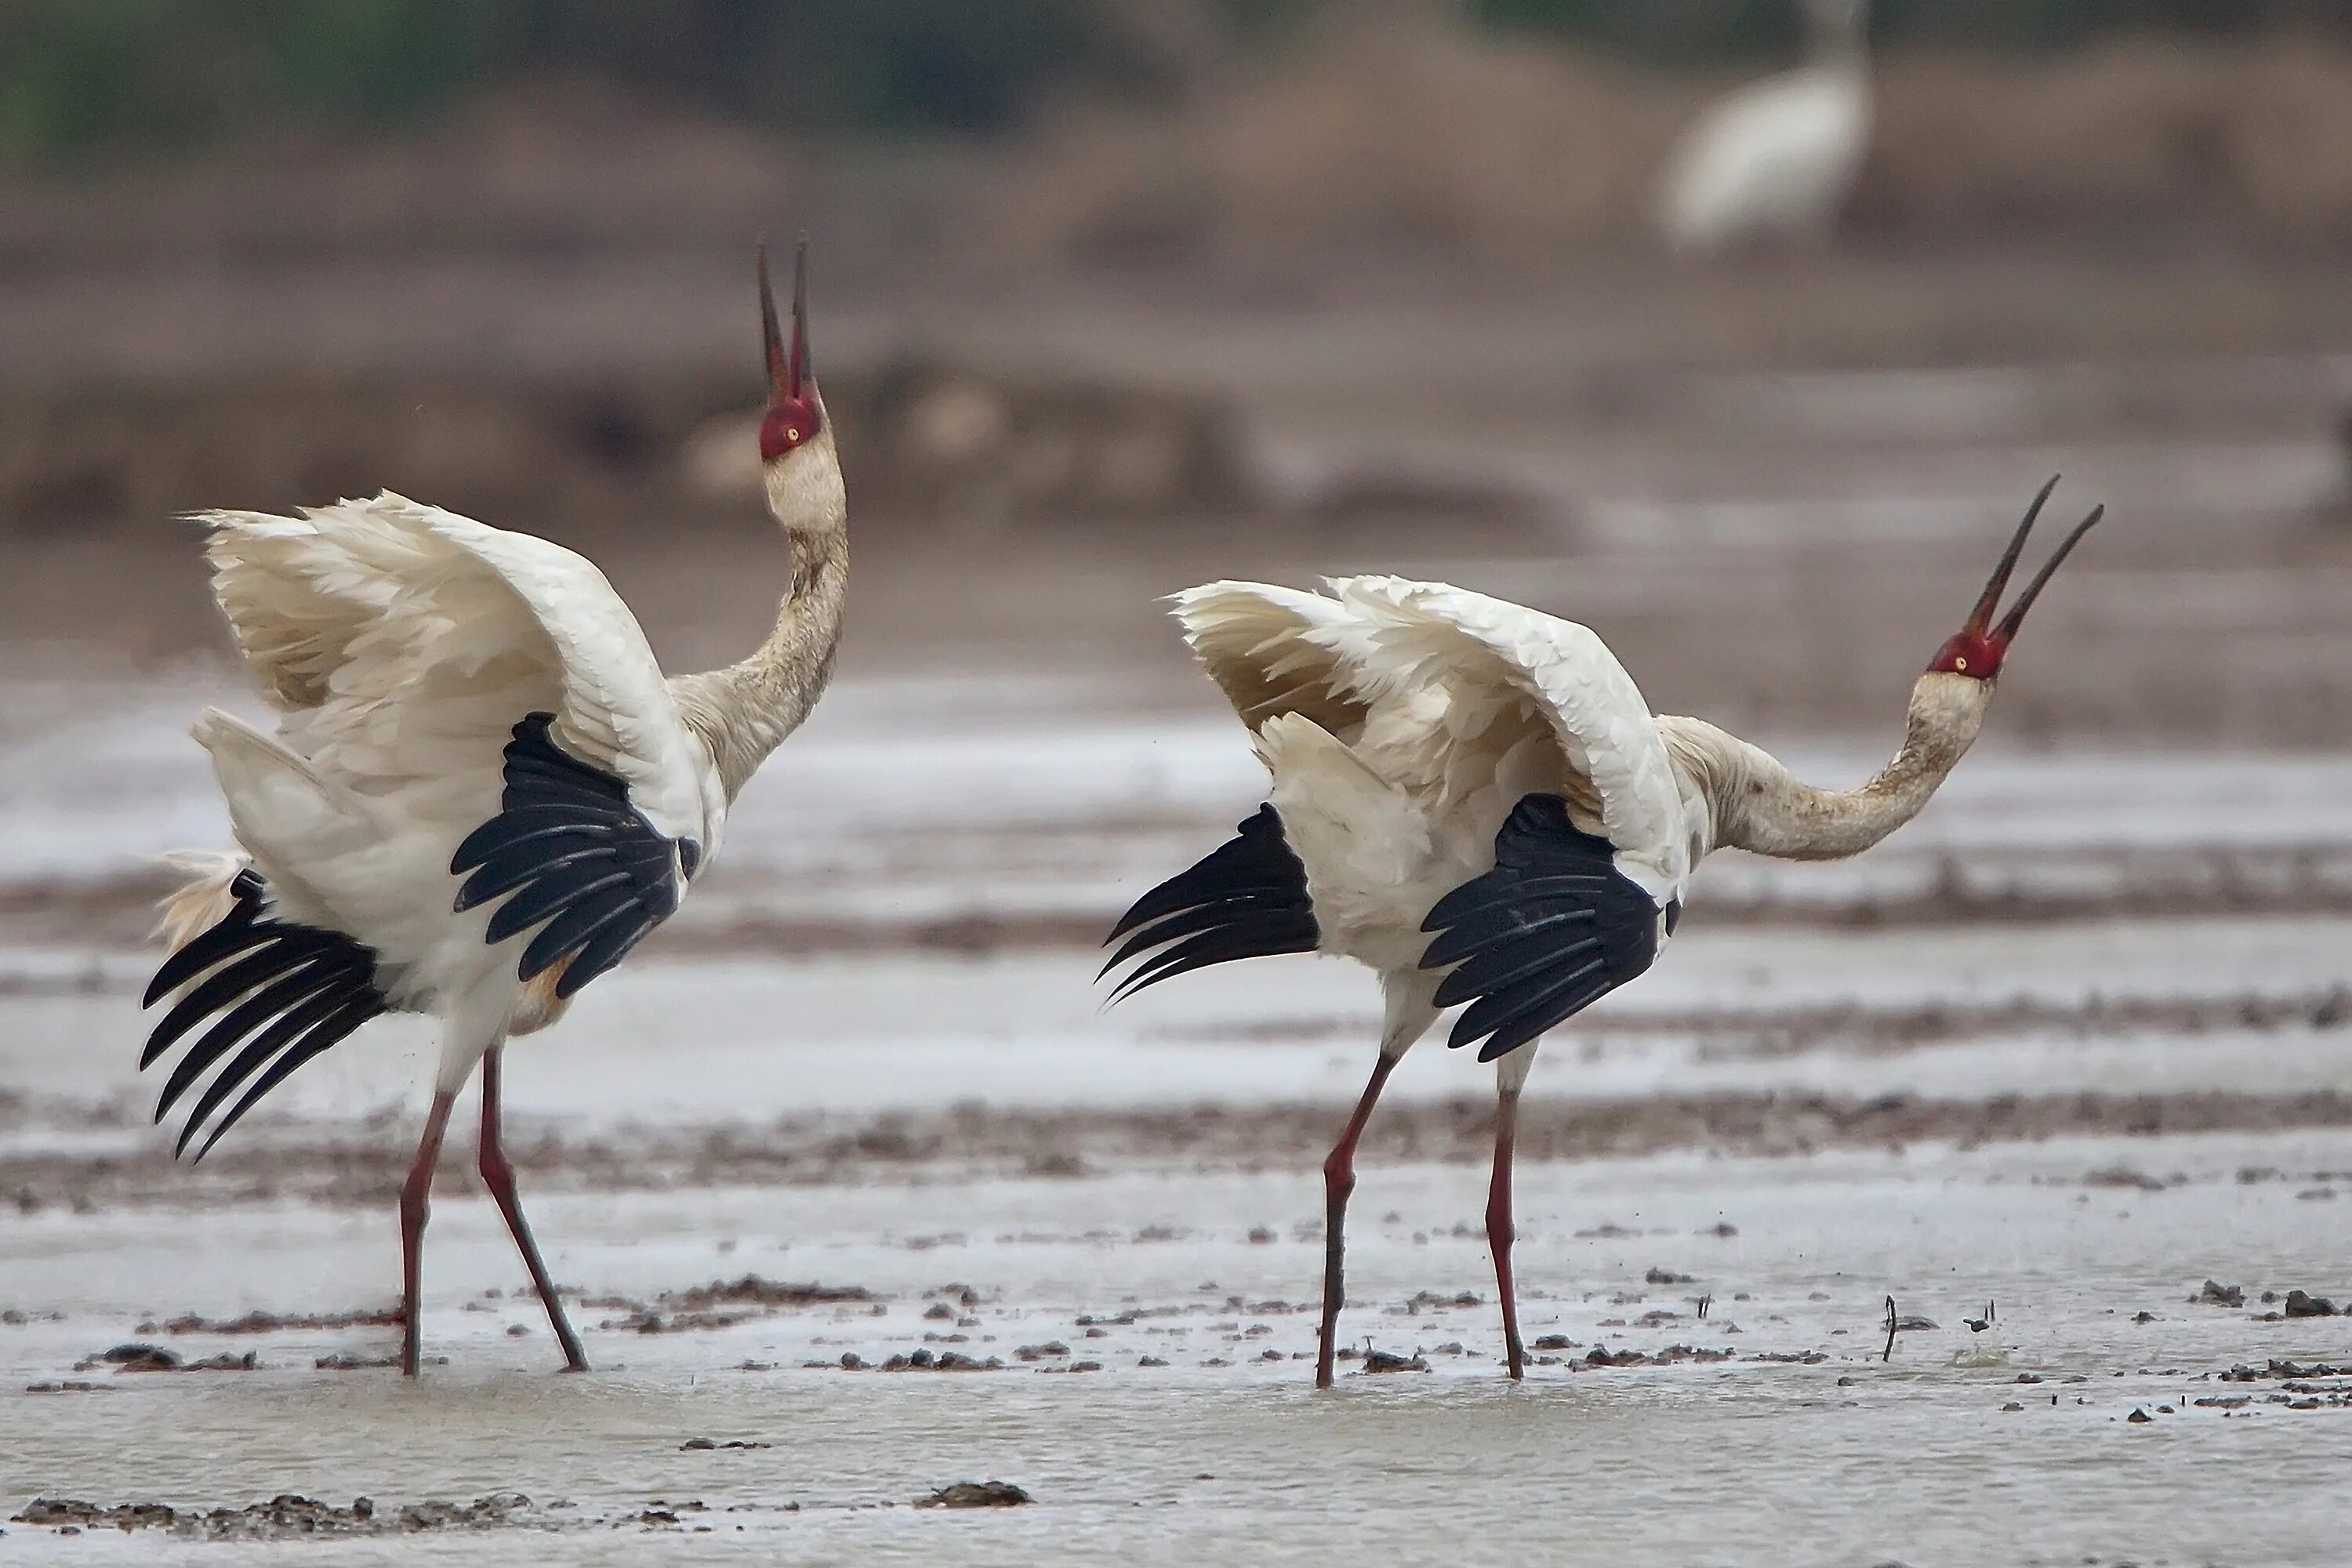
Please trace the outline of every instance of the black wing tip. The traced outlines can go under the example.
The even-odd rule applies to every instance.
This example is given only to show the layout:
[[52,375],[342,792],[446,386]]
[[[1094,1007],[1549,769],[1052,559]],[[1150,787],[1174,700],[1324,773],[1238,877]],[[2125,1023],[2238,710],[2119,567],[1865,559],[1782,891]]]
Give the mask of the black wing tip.
[[231,881],[232,907],[217,922],[193,937],[162,961],[142,994],[142,1010],[145,1010],[200,973],[250,945],[247,936],[258,921],[267,882],[249,867],[239,869]]
[[1654,959],[1660,910],[1649,893],[1615,868],[1613,844],[1576,827],[1560,795],[1530,793],[1517,803],[1496,837],[1496,867],[1450,891],[1433,906],[1422,929],[1433,936],[1419,963],[1426,970],[1448,969],[1433,997],[1440,1007],[1467,1004],[1450,1032],[1448,1045],[1455,1049],[1483,1039],[1478,1059],[1489,1063],[1528,1043],[1646,970]]
[[1097,984],[1123,963],[1136,960],[1137,967],[1118,982],[1105,1005],[1113,1005],[1163,980],[1221,962],[1315,951],[1322,938],[1307,888],[1304,865],[1288,844],[1279,814],[1270,801],[1236,826],[1235,836],[1200,860],[1147,891],[1123,914],[1103,943],[1122,942],[1096,975]]
[[210,942],[169,990],[207,969],[213,970],[152,1031],[140,1064],[142,1071],[183,1044],[185,1050],[159,1095],[153,1119],[158,1125],[214,1064],[238,1051],[205,1089],[174,1145],[179,1158],[225,1100],[249,1079],[254,1080],[236,1108],[215,1124],[194,1158],[199,1159],[238,1118],[294,1068],[392,1007],[379,976],[379,953],[345,933],[259,916],[266,880],[247,870],[231,884],[238,901],[224,919],[173,956],[177,959]]
[[632,804],[626,781],[570,755],[552,742],[551,712],[532,712],[515,724],[506,751],[500,810],[467,836],[451,859],[450,874],[466,879],[451,898],[453,911],[463,913],[504,898],[485,926],[485,942],[495,946],[540,927],[516,962],[516,978],[526,984],[567,961],[554,993],[562,1000],[608,969],[679,905],[682,879],[692,875],[704,859],[698,841],[665,836]]

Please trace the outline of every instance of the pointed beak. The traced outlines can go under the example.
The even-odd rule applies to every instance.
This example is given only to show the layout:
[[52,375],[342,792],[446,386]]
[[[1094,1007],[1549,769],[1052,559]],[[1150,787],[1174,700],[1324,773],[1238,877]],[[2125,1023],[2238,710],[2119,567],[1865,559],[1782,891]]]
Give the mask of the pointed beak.
[[1996,566],[1962,633],[1979,637],[2005,647],[2016,634],[2027,612],[2061,563],[2104,514],[2104,505],[2095,508],[2071,531],[2032,580],[1996,627],[1991,619],[2021,556],[2029,535],[2059,479],[2054,475],[2040,489]]
[[809,377],[806,313],[808,242],[804,237],[796,245],[793,311],[793,331],[788,348],[782,332],[771,281],[765,241],[758,248],[758,274],[761,300],[764,347],[771,389],[771,406],[790,400],[803,400]]

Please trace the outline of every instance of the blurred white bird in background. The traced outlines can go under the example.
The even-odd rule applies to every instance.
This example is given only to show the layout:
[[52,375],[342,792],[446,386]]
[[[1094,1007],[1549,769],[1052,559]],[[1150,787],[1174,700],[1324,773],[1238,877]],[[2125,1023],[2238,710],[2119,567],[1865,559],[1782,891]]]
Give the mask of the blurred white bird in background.
[[1709,109],[1682,138],[1668,162],[1658,196],[1655,218],[1664,239],[1676,250],[1707,254],[1759,238],[1818,239],[1829,236],[1864,164],[1872,129],[1872,94],[1866,43],[1868,0],[1804,0],[1811,42],[1810,62],[1797,69],[1742,87]]
[[500,1062],[507,1039],[552,1025],[580,988],[614,965],[676,908],[715,852],[730,803],[768,754],[802,722],[826,684],[839,637],[847,566],[845,500],[833,435],[808,360],[803,244],[788,351],[759,260],[771,402],[758,436],[769,504],[786,538],[793,574],[772,635],[751,658],[728,668],[666,680],[634,616],[593,564],[564,547],[385,494],[285,516],[228,511],[205,513],[215,595],[278,720],[274,735],[214,709],[194,728],[212,757],[241,854],[188,853],[176,858],[190,879],[166,904],[163,931],[173,949],[145,998],[174,1003],[148,1040],[142,1068],[184,1045],[158,1101],[158,1121],[212,1068],[177,1144],[202,1152],[286,1077],[382,1013],[433,1014],[445,1030],[433,1100],[402,1198],[404,1373],[419,1370],[419,1264],[430,1186],[457,1092],[481,1063],[479,1171],[520,1249],[572,1371],[586,1364],[520,1207],[500,1138]]

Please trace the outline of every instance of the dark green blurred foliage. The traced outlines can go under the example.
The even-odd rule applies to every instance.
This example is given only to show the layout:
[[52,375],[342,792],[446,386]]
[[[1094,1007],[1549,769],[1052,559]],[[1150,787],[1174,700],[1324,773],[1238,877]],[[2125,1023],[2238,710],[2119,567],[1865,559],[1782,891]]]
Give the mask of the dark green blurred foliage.
[[[1160,85],[1152,55],[1104,0],[0,0],[0,157],[50,154],[110,144],[186,144],[233,132],[289,126],[367,127],[441,105],[466,91],[541,73],[591,74],[709,110],[782,125],[890,131],[999,130],[1066,83],[1127,93]],[[1266,0],[1223,0],[1243,31]]]
[[[1876,0],[1872,10],[1871,37],[1879,43],[1927,42],[2009,49],[2060,47],[2116,32],[2169,30],[2229,33],[2301,26],[2352,32],[2352,0]],[[1538,30],[1589,41],[1641,57],[1680,63],[1785,54],[1796,47],[1803,28],[1801,0],[1466,0],[1473,16],[1492,26]]]
[[[475,90],[548,73],[594,76],[688,106],[782,126],[890,132],[1000,131],[1063,91],[1135,98],[1177,88],[1205,61],[1278,45],[1313,17],[1374,0],[0,0],[0,158],[51,157],[92,149],[200,145],[229,135],[277,130],[362,131],[442,109]],[[2223,31],[2299,24],[2352,31],[2352,0],[1878,0],[1873,33],[1881,42],[1931,41],[2008,48],[2062,47],[2100,32],[2158,27]],[[1549,34],[1668,64],[1745,59],[1790,53],[1800,33],[1800,0],[1418,0],[1424,10],[1454,9],[1486,26]]]

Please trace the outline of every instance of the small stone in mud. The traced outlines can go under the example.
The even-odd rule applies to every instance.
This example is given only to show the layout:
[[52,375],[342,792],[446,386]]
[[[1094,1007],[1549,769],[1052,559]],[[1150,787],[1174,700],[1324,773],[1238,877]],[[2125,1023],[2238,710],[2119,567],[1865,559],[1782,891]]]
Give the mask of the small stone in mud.
[[724,1305],[793,1308],[824,1305],[878,1302],[876,1293],[860,1287],[835,1287],[815,1283],[773,1282],[752,1273],[732,1281],[719,1280],[688,1290],[664,1293],[661,1300],[675,1310],[696,1312]]
[[1661,1268],[1652,1267],[1645,1275],[1645,1283],[1652,1285],[1675,1285],[1694,1282],[1695,1277],[1688,1274],[1676,1272]]
[[10,1522],[50,1527],[63,1531],[93,1528],[115,1528],[126,1531],[142,1528],[162,1528],[171,1526],[177,1515],[173,1509],[159,1503],[127,1504],[108,1509],[76,1499],[36,1498],[18,1514],[11,1518]]
[[1483,1300],[1475,1292],[1465,1290],[1448,1296],[1428,1290],[1423,1290],[1417,1293],[1405,1303],[1408,1311],[1416,1313],[1425,1308],[1472,1308],[1483,1305]]
[[958,1509],[1012,1507],[1031,1503],[1034,1500],[1019,1486],[997,1480],[982,1482],[959,1482],[939,1489],[928,1497],[915,1501],[914,1507]]
[[397,1365],[397,1358],[391,1356],[370,1358],[360,1357],[345,1353],[337,1353],[314,1359],[314,1368],[319,1370],[347,1371],[394,1367]]
[[2155,1322],[2160,1321],[2156,1314],[2146,1310],[2142,1310],[2136,1314],[2131,1321],[2140,1324]]
[[2332,1316],[2336,1314],[2336,1309],[2330,1299],[2313,1297],[2301,1289],[2287,1291],[2284,1307],[2284,1316],[2291,1319]]
[[1165,1359],[1149,1354],[1141,1355],[1137,1363],[1139,1367],[1164,1367],[1170,1364]]
[[706,1436],[696,1436],[688,1439],[681,1445],[680,1451],[714,1450],[718,1446],[715,1441]]
[[2244,1304],[2244,1293],[2242,1287],[2235,1285],[2225,1285],[2209,1278],[2204,1283],[2198,1295],[2190,1299],[2192,1304],[2204,1304],[2241,1309]]
[[1270,1245],[1277,1239],[1277,1233],[1270,1227],[1260,1226],[1252,1227],[1247,1236],[1248,1241],[1254,1245]]
[[92,1360],[99,1363],[112,1363],[126,1371],[155,1371],[178,1369],[183,1358],[168,1349],[142,1342],[128,1342],[114,1346]]
[[2021,1412],[2024,1407],[2021,1403],[2011,1401],[2004,1404],[2001,1408],[2004,1413]]
[[1069,1355],[1069,1350],[1066,1344],[1057,1341],[1041,1344],[1026,1345],[1018,1348],[1015,1352],[1016,1358],[1024,1362],[1034,1362],[1049,1357],[1061,1357]]
[[[400,1327],[404,1320],[396,1310],[317,1314],[281,1314],[255,1310],[237,1319],[215,1321],[188,1312],[162,1323],[161,1331],[171,1333],[259,1334],[295,1331],[339,1330],[363,1327]],[[151,1331],[149,1325],[142,1325],[140,1331]]]
[[2130,1424],[2149,1424],[2155,1419],[2144,1409],[2136,1407],[2126,1419]]
[[1428,1371],[1427,1362],[1418,1352],[1410,1356],[1373,1349],[1366,1351],[1364,1371],[1367,1374]]
[[926,1320],[952,1321],[958,1315],[956,1310],[944,1302],[936,1302],[925,1310],[923,1316]]
[[1530,1348],[1538,1351],[1553,1352],[1579,1348],[1579,1343],[1563,1334],[1555,1333],[1540,1336],[1531,1342]]

